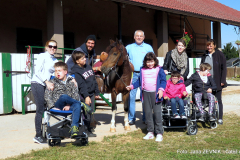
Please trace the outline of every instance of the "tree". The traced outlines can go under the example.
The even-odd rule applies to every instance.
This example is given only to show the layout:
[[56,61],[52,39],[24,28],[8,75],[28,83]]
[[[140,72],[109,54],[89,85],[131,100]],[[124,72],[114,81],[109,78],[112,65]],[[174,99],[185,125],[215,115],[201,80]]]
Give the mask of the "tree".
[[222,50],[225,55],[227,60],[232,59],[230,58],[235,58],[239,57],[237,48],[233,46],[232,47],[232,43],[227,43],[225,47],[224,45],[224,49],[222,49]]

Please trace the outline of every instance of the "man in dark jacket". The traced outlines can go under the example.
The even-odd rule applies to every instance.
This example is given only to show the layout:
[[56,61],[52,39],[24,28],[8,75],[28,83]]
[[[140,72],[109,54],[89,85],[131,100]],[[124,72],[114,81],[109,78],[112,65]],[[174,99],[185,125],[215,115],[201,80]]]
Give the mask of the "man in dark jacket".
[[[84,43],[79,47],[77,48],[72,52],[79,51],[84,53],[86,58],[87,58],[86,60],[86,64],[91,65],[89,66],[93,66],[93,57],[96,56],[95,50],[94,49],[96,42],[96,36],[94,35],[90,35],[86,38],[85,43]],[[71,69],[74,65],[74,61],[73,63],[72,57],[70,57],[67,62],[68,68],[68,73],[70,73],[71,75],[72,71],[71,73]]]

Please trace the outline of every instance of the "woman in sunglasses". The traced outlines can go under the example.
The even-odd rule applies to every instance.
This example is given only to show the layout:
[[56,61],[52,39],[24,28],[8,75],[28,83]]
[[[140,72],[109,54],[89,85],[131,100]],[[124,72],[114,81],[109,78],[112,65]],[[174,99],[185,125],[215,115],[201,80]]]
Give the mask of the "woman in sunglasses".
[[46,138],[45,140],[42,136],[41,123],[42,125],[42,116],[44,112],[45,105],[44,104],[44,95],[46,86],[49,90],[53,90],[54,86],[53,84],[49,82],[51,75],[55,70],[53,66],[58,61],[54,56],[55,51],[56,53],[57,47],[57,42],[54,40],[49,40],[48,42],[47,40],[45,47],[45,51],[44,53],[40,53],[38,57],[37,58],[36,64],[34,68],[34,74],[31,81],[31,88],[34,98],[36,106],[35,124],[36,134],[34,138],[33,137],[33,141],[39,143],[39,144],[46,143]]

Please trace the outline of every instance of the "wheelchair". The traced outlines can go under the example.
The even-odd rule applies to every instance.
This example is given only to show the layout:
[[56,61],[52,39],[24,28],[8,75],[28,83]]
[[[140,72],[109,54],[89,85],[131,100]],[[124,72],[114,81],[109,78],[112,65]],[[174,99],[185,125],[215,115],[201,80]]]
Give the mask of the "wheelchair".
[[[209,105],[209,101],[207,95],[207,93],[203,93],[202,98],[202,104],[204,112],[203,116],[204,120],[204,122],[209,124],[212,130],[213,129],[217,128],[218,125],[217,124],[219,117],[219,107],[217,98],[214,96],[215,101],[213,109],[213,114],[212,112],[213,118],[216,120],[214,121],[210,121],[208,111]],[[194,107],[195,105],[196,111],[194,113],[197,119],[200,118],[201,114],[195,102],[194,91],[192,91],[192,96],[193,94],[192,101],[193,102],[191,102]]]
[[[191,104],[190,97],[188,96],[183,100],[184,102],[184,108],[187,119],[174,118],[173,115],[171,107],[171,103],[170,100],[164,100],[162,110],[162,115],[163,129],[170,128],[186,128],[187,130],[188,135],[196,135],[198,131],[196,117],[196,106],[192,106]],[[177,104],[177,111],[179,111],[179,107]]]
[[[61,144],[61,140],[65,139],[66,138],[70,138],[71,136],[70,129],[71,131],[72,115],[72,111],[66,111],[53,109],[49,109],[44,112],[44,121],[42,125],[42,136],[45,138],[47,138],[47,142],[49,146],[53,147],[54,146],[58,146]],[[88,143],[88,133],[87,128],[84,123],[83,118],[83,109],[82,109],[80,118],[79,123],[79,131],[78,136],[73,139],[80,140],[80,141],[82,145],[87,145]],[[57,122],[52,124],[50,124],[50,119],[51,117],[58,121]],[[84,105],[83,102],[82,105]]]

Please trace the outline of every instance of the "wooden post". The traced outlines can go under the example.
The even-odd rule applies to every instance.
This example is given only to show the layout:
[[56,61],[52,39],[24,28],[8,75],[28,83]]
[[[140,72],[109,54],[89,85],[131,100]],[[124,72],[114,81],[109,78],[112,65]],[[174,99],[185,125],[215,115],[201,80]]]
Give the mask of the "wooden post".
[[238,77],[237,76],[237,67],[235,65],[234,70],[234,78]]

